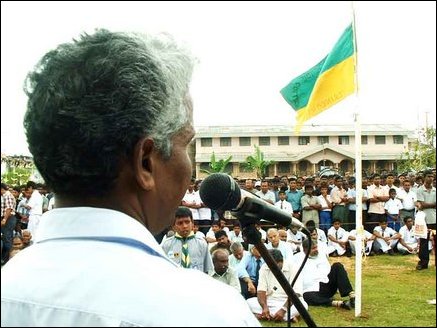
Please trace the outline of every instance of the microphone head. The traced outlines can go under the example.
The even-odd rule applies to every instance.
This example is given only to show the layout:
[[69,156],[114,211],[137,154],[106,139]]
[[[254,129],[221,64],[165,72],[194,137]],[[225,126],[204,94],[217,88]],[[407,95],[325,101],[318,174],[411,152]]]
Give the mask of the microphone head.
[[202,181],[199,191],[200,197],[203,203],[210,208],[214,210],[230,210],[236,208],[239,203],[241,199],[241,191],[239,187],[232,177],[226,174],[222,173],[215,173],[210,175]]

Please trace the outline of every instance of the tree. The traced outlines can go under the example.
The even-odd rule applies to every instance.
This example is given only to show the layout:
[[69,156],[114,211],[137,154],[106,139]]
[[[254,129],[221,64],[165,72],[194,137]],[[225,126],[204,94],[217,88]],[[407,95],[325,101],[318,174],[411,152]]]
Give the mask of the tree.
[[26,168],[18,167],[16,168],[12,168],[2,175],[2,182],[3,182],[10,186],[20,186],[26,183],[29,179],[32,173],[32,169],[30,168]]
[[417,140],[411,145],[410,149],[405,152],[401,154],[400,160],[398,162],[398,172],[409,172],[411,171],[416,172],[429,168],[436,168],[436,131],[435,127],[427,127],[419,130]]
[[216,158],[214,151],[211,156],[211,159],[209,164],[210,170],[200,169],[200,171],[209,175],[215,173],[231,173],[227,171],[227,167],[230,162],[232,158],[232,156],[230,156],[226,159],[221,159],[217,161]]
[[260,179],[265,178],[267,171],[268,166],[276,163],[273,161],[268,161],[264,160],[264,153],[260,150],[259,146],[255,145],[255,151],[254,155],[248,156],[246,159],[246,163],[242,163],[242,166],[246,169],[250,171],[255,171],[257,175],[257,178]]

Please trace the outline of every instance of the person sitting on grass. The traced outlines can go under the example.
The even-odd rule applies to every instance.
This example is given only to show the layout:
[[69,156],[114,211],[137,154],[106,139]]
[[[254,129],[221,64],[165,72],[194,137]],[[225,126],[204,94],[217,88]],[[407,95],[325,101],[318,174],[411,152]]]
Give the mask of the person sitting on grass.
[[414,221],[412,217],[407,216],[403,220],[405,224],[404,226],[400,228],[399,232],[400,236],[397,246],[398,252],[405,255],[410,254],[416,254],[419,249],[419,239],[414,235],[414,231],[413,224],[414,226]]
[[[257,297],[249,298],[247,301],[252,311],[257,317],[258,319],[265,320],[283,321],[287,319],[287,311],[288,297],[271,270],[266,263],[261,266],[259,273],[259,277],[257,293]],[[291,284],[294,279],[297,272],[298,268],[293,262],[285,259],[279,249],[269,249],[268,251],[289,283]],[[293,287],[303,306],[308,310],[308,306],[302,297],[303,287],[301,274],[297,279]],[[290,318],[292,318],[293,322],[296,322],[299,313],[293,304],[290,309]]]
[[333,218],[333,226],[329,228],[328,233],[328,254],[331,256],[341,256],[345,254],[349,257],[351,254],[348,241],[349,233],[348,231],[341,227],[341,220],[337,218]]
[[373,247],[376,253],[382,253],[391,255],[395,255],[393,250],[398,242],[401,235],[393,229],[387,226],[387,220],[384,216],[380,221],[378,226],[374,228],[373,232],[374,236],[375,234],[376,240]]
[[[324,251],[319,252],[318,248],[317,241],[313,241],[311,247],[311,251],[308,259],[300,275],[303,277],[303,295],[304,299],[308,305],[319,306],[331,306],[339,308],[343,308],[349,310],[355,307],[355,295],[347,273],[344,267],[341,263],[337,262],[331,265]],[[303,261],[305,255],[309,248],[309,239],[305,239],[302,243],[303,251],[295,255],[294,259],[296,267],[299,267]],[[341,297],[349,296],[349,300],[333,300],[333,296],[339,291]]]

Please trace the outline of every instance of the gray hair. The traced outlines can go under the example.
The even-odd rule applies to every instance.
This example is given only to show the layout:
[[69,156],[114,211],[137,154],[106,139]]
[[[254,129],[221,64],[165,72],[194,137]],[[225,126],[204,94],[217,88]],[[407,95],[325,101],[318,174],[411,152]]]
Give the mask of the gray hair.
[[167,160],[172,154],[172,136],[182,129],[191,119],[187,105],[189,85],[195,60],[186,48],[177,44],[169,35],[150,36],[131,33],[117,33],[101,29],[92,34],[83,34],[79,40],[59,45],[56,49],[49,52],[41,59],[34,71],[29,73],[24,88],[29,98],[24,123],[28,144],[36,165],[44,180],[57,193],[70,195],[88,193],[92,195],[103,194],[112,187],[119,173],[121,160],[130,157],[138,141],[145,137],[152,138],[155,146]]
[[232,253],[243,248],[243,244],[242,246],[241,242],[237,241],[231,244],[230,249]]
[[227,249],[223,248],[218,248],[214,250],[211,255],[212,261],[214,262],[216,261],[219,254],[224,254],[228,256],[229,256],[229,251]]

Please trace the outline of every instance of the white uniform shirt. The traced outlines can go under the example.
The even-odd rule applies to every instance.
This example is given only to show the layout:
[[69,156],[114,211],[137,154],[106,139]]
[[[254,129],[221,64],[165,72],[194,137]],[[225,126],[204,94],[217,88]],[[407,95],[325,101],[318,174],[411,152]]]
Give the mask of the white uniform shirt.
[[273,205],[276,207],[282,210],[291,215],[293,214],[293,209],[291,203],[285,200],[279,200]]
[[[268,201],[272,204],[274,204],[276,200],[275,194],[271,191],[269,190],[264,194],[261,190],[255,193],[255,194],[262,199]],[[269,218],[264,218],[267,219]]]
[[[331,269],[331,266],[326,255],[323,250],[319,250],[319,254],[314,257],[309,257],[300,275],[303,277],[303,292],[319,291],[320,287],[320,282],[326,283],[329,282],[328,275]],[[299,268],[304,258],[305,254],[301,253],[296,254],[293,260],[294,262],[294,266]]]
[[[152,235],[142,224],[123,213],[107,209],[84,207],[54,209],[44,213],[35,244],[21,251],[2,268],[1,281],[1,326],[10,326],[162,326],[260,326],[241,295],[233,288],[216,281],[198,270],[188,270],[177,267],[164,253]],[[233,310],[224,316],[217,316],[217,309],[210,306],[210,295],[220,295]],[[185,286],[208,292],[189,297],[187,289],[174,287],[176,282],[183,282]],[[192,318],[193,309],[196,309],[196,318]]]
[[[199,220],[204,220],[211,221],[212,217],[212,213],[210,208],[206,207],[202,207],[198,209],[199,216]],[[202,203],[200,196],[199,191],[196,191],[197,196],[197,200],[199,200],[199,198]]]
[[404,241],[405,243],[409,244],[414,243],[416,243],[420,240],[414,236],[414,226],[412,226],[411,230],[408,230],[408,227],[405,225],[400,228],[399,233]]
[[42,212],[43,202],[43,196],[36,190],[34,190],[27,204],[27,205],[31,207],[29,211],[29,216],[38,215],[42,215],[43,211]]
[[[200,205],[201,203],[201,199],[199,195],[199,193],[197,193],[193,190],[192,192],[189,192],[189,190],[187,190],[182,200],[188,203],[195,203],[196,205]],[[199,209],[195,208],[190,208],[191,211],[193,216],[193,220],[198,221],[196,220],[200,220],[200,216]]]
[[406,210],[411,210],[415,209],[415,203],[417,200],[417,196],[415,192],[410,189],[408,193],[404,190],[402,188],[397,194],[397,198],[401,200],[402,202],[403,208]]
[[[285,301],[288,297],[286,293],[266,263],[261,266],[259,273],[259,278],[257,290],[260,291],[266,291],[267,299],[271,299],[281,301]],[[294,262],[290,261],[284,260],[282,268],[282,272],[289,283],[293,281],[299,267],[294,264]],[[303,295],[303,286],[302,273],[297,279],[295,285],[292,287],[296,294]]]
[[[285,242],[281,240],[280,239],[278,246],[277,245],[276,249],[280,250],[283,256],[284,260],[291,260],[294,252],[290,243],[289,242]],[[271,249],[275,248],[269,241],[268,244],[265,245],[267,249]]]
[[395,199],[390,198],[385,204],[384,207],[385,210],[387,210],[389,214],[394,215],[399,215],[399,211],[404,208],[403,207],[402,203],[399,199],[395,198]]
[[[328,207],[328,204],[326,200],[323,196],[324,195],[320,195],[316,197],[318,198],[321,205],[324,209],[320,211],[325,211],[330,212],[332,211],[331,208],[325,208]],[[331,201],[331,196],[329,195],[327,195],[327,198],[330,203]]]

